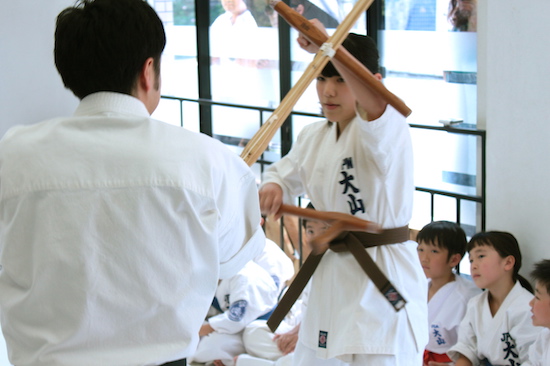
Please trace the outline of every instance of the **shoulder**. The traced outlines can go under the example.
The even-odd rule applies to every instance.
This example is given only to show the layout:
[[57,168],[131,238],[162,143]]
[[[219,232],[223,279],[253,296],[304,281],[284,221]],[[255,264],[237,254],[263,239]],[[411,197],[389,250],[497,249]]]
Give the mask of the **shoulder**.
[[303,128],[300,132],[300,135],[305,135],[314,134],[319,132],[331,130],[335,125],[336,124],[327,120],[321,120],[305,125]]
[[409,127],[406,121],[406,117],[401,114],[392,106],[388,104],[385,110],[382,115],[378,118],[371,121],[367,121],[364,114],[365,112],[358,109],[357,112],[357,118],[361,121],[366,123],[361,124],[367,128],[381,128],[388,125],[395,126]]
[[298,135],[296,142],[298,145],[308,141],[312,142],[313,141],[321,139],[328,133],[330,133],[336,126],[336,124],[327,120],[322,120],[320,121],[314,122],[304,126]]
[[516,281],[516,283],[510,292],[507,297],[510,297],[513,302],[517,304],[523,304],[523,302],[526,307],[529,307],[528,302],[532,299],[534,295],[529,291],[523,287],[521,285],[519,281]]

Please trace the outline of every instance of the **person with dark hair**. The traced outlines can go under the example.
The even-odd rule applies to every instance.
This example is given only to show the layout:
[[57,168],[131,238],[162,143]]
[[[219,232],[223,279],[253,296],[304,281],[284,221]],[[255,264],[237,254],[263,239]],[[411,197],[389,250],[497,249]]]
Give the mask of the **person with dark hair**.
[[467,246],[470,260],[472,278],[477,286],[485,291],[469,300],[465,317],[460,325],[458,341],[447,353],[457,366],[476,365],[487,361],[490,365],[521,364],[528,359],[528,351],[541,329],[533,326],[529,320],[529,301],[532,296],[532,288],[528,281],[518,273],[522,263],[521,252],[517,240],[511,233],[499,231],[479,232],[472,237]]
[[184,365],[198,344],[200,328],[214,296],[219,278],[230,278],[262,250],[264,242],[255,176],[243,160],[209,137],[154,120],[150,117],[160,100],[160,57],[165,45],[165,35],[162,23],[155,11],[143,0],[83,0],[58,14],[55,35],[55,62],[64,84],[81,100],[74,115],[10,129],[0,143],[0,253],[0,306],[1,322],[11,363],[18,366],[131,365]]
[[531,273],[531,277],[535,282],[535,290],[533,299],[530,302],[532,317],[532,323],[534,326],[543,327],[534,342],[529,349],[529,357],[528,361],[523,363],[524,366],[543,366],[550,365],[550,274],[550,260],[546,259],[536,262],[534,270]]
[[460,31],[475,32],[477,29],[477,0],[450,0],[449,4],[449,8],[447,17],[452,26],[452,31]]
[[466,311],[468,300],[482,291],[470,280],[459,275],[459,264],[465,254],[467,241],[464,231],[457,223],[446,221],[435,221],[424,226],[417,234],[418,250],[419,258],[425,274],[429,280],[428,289],[428,305],[429,341],[424,352],[424,366],[432,366],[434,362],[445,363],[452,362],[445,353],[458,341],[458,329]]
[[[306,194],[317,210],[346,213],[380,224],[384,229],[380,235],[357,240],[369,248],[364,249],[407,302],[398,312],[391,302],[397,299],[393,296],[386,297],[372,279],[364,273],[351,253],[326,250],[311,279],[311,288],[294,355],[293,365],[379,365],[419,366],[422,362],[422,354],[428,338],[427,315],[427,281],[420,265],[416,251],[417,244],[409,239],[408,223],[412,215],[413,180],[412,147],[408,125],[405,118],[376,93],[363,83],[337,60],[333,59],[317,78],[316,87],[319,100],[326,120],[308,125],[303,129],[289,153],[266,170],[260,190],[260,203],[263,214],[280,216],[279,210],[283,202],[291,205],[295,197]],[[369,69],[380,82],[382,78],[378,66],[378,52],[375,42],[368,36],[350,33],[342,44],[355,58]],[[300,34],[298,41],[301,47],[312,54],[320,49]],[[373,237],[385,237],[390,233],[396,234],[383,245]],[[327,32],[318,20],[312,24]]]

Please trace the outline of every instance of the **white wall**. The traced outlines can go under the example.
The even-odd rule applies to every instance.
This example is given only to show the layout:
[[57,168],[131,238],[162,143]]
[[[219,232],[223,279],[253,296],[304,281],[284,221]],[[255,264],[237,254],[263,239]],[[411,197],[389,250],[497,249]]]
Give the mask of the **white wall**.
[[480,7],[478,37],[479,121],[486,126],[487,134],[487,230],[504,230],[512,233],[518,238],[524,258],[521,274],[528,275],[534,262],[544,258],[550,259],[550,202],[549,196],[550,171],[548,161],[550,153],[550,25],[546,15],[550,13],[550,0],[517,1],[513,0],[484,0],[478,2]]
[[0,120],[0,137],[10,127],[16,124],[29,124],[56,116],[71,114],[77,104],[77,98],[69,91],[65,89],[54,65],[53,56],[55,17],[63,9],[73,4],[74,0],[39,0],[19,1],[3,1],[0,16],[0,108],[2,118]]

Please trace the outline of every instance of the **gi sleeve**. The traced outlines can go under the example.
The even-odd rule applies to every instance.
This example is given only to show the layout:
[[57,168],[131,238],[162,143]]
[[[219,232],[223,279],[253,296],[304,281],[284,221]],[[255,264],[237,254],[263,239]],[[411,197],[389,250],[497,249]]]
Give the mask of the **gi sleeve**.
[[[225,281],[230,281],[229,288],[229,297],[230,301],[229,308],[222,313],[208,319],[209,323],[216,332],[228,334],[234,334],[243,330],[246,326],[259,317],[269,312],[275,306],[277,297],[277,288],[273,280],[268,273],[256,264],[247,264],[247,269],[243,271],[239,272],[235,277]],[[248,269],[254,268],[252,271]]]
[[474,365],[479,363],[477,355],[477,337],[474,330],[475,328],[473,324],[475,307],[475,303],[470,300],[466,314],[460,325],[458,333],[458,341],[446,354],[455,362],[458,360],[461,354],[470,360]]
[[300,168],[303,145],[303,141],[307,139],[310,129],[307,125],[300,133],[290,152],[280,160],[270,165],[263,174],[262,179],[262,186],[268,183],[276,183],[282,188],[283,194],[283,203],[292,203],[293,199],[305,193],[305,188],[302,182],[300,174]]
[[249,261],[260,254],[266,242],[264,233],[260,225],[261,215],[259,205],[259,196],[255,176],[251,169],[247,166],[241,158],[235,155],[226,155],[224,161],[220,161],[220,169],[224,169],[224,175],[219,177],[218,188],[219,237],[219,249],[220,271],[219,278],[224,279],[234,275]]

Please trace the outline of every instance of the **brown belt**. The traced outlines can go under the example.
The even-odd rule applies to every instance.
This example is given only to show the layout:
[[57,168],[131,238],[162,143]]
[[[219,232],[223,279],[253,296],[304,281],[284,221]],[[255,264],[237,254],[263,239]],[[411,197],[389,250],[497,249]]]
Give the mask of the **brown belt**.
[[[406,301],[387,278],[372,259],[369,253],[363,249],[366,248],[376,246],[400,243],[409,240],[409,230],[407,226],[397,228],[384,230],[378,234],[354,231],[347,231],[342,233],[330,243],[330,249],[336,252],[350,251],[361,267],[394,308],[397,311],[404,307]],[[267,322],[268,327],[274,332],[302,292],[311,277],[324,254],[324,253],[317,255],[310,254],[299,271]]]

